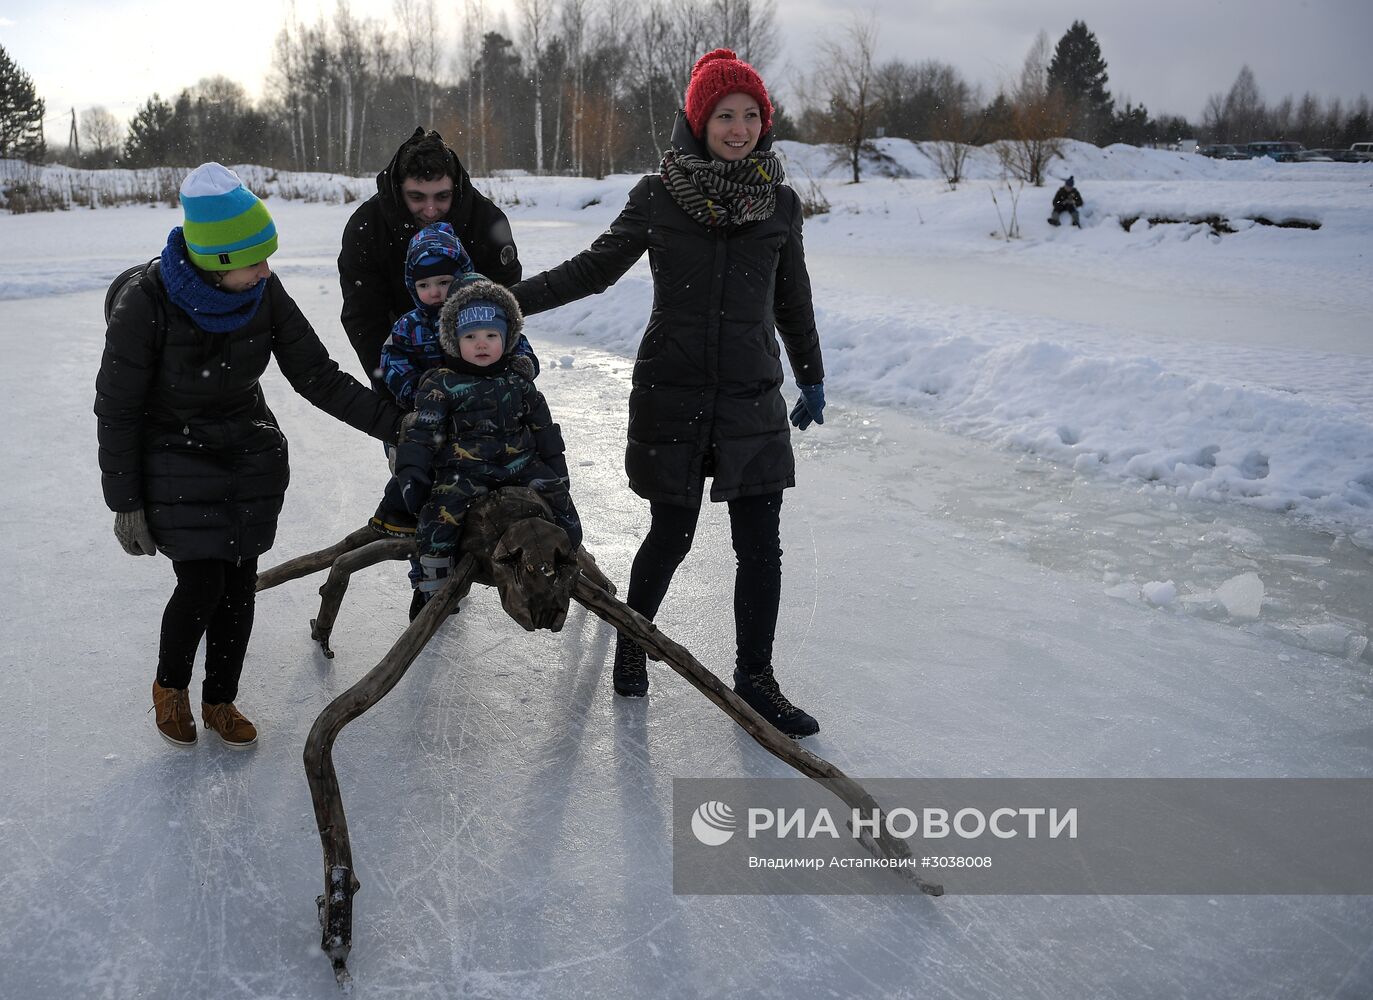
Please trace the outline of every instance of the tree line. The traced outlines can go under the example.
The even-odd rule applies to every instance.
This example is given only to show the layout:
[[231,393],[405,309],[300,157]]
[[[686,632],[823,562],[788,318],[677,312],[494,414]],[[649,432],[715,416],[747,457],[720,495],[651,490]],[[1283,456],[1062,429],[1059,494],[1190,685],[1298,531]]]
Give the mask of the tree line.
[[[357,18],[343,0],[331,15],[307,24],[290,15],[275,37],[271,70],[262,100],[252,101],[239,83],[220,77],[206,78],[172,96],[151,95],[125,127],[104,107],[81,112],[76,149],[46,149],[42,134],[44,106],[27,76],[0,47],[0,154],[38,161],[52,157],[93,167],[192,164],[209,159],[293,169],[359,174],[381,168],[416,122],[439,129],[477,175],[505,169],[592,175],[651,167],[665,146],[695,58],[711,48],[728,45],[769,79],[779,54],[775,0],[516,0],[513,19],[494,17],[481,0],[440,8],[435,0],[395,0],[391,19]],[[1054,46],[1041,31],[1017,77],[986,94],[945,61],[878,60],[878,29],[872,17],[855,17],[820,43],[794,87],[798,106],[775,109],[776,137],[831,144],[857,178],[876,136],[928,141],[954,183],[969,148],[994,143],[1010,171],[1037,183],[1064,136],[1094,143],[1167,144],[1186,138],[1217,142],[1291,138],[1308,146],[1342,146],[1370,138],[1369,99],[1284,98],[1273,105],[1263,101],[1253,72],[1245,65],[1228,92],[1209,97],[1200,123],[1176,115],[1152,116],[1144,106],[1114,98],[1100,44],[1084,22],[1075,20]]]

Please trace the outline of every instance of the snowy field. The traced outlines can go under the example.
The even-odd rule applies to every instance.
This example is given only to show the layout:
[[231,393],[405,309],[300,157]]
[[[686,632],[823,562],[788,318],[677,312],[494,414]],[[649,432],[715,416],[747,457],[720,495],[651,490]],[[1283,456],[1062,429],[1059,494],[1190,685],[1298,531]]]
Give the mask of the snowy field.
[[[832,209],[807,221],[806,240],[828,369],[826,424],[796,437],[799,481],[784,503],[785,580],[777,659],[785,687],[824,727],[807,746],[857,777],[1373,777],[1373,339],[1373,165],[1218,163],[1180,154],[1075,146],[1052,175],[1074,174],[1088,204],[1082,231],[1046,225],[1050,187],[1019,194],[1020,240],[1001,239],[1012,196],[987,162],[951,193],[909,143],[884,150],[906,176],[848,185],[813,150],[785,145],[793,179],[816,178]],[[561,635],[525,635],[480,592],[379,707],[343,732],[336,753],[360,879],[350,963],[359,997],[1365,998],[1373,994],[1373,900],[1360,897],[959,897],[927,898],[673,896],[671,882],[671,778],[782,776],[788,772],[675,675],[655,666],[649,699],[630,703],[610,696],[607,627],[575,608]],[[403,626],[409,597],[398,565],[361,574],[349,589],[328,662],[308,640],[317,580],[263,594],[239,703],[264,733],[255,752],[167,748],[147,713],[160,613],[173,580],[166,560],[125,557],[100,497],[91,406],[108,278],[159,251],[176,209],[126,208],[0,217],[0,319],[9,363],[3,367],[7,596],[0,689],[0,746],[8,771],[0,821],[0,995],[17,997],[336,997],[314,916],[321,856],[299,754],[314,716],[380,658]],[[606,294],[530,320],[528,332],[546,365],[540,384],[564,429],[588,546],[621,582],[648,517],[625,483],[621,463],[631,357],[652,296],[646,261]],[[267,396],[292,442],[293,478],[272,563],[342,537],[372,510],[385,473],[376,444],[311,409],[272,371]],[[481,183],[506,202],[528,273],[587,246],[619,210],[633,178],[600,181],[511,177]],[[345,368],[355,365],[338,323],[337,241],[352,206],[271,199],[282,242],[273,266]],[[658,621],[718,674],[729,674],[732,565],[724,510],[711,507]],[[1148,217],[1225,217],[1236,232],[1217,236],[1201,221],[1149,225]],[[1320,223],[1316,230],[1258,225],[1257,218]]]

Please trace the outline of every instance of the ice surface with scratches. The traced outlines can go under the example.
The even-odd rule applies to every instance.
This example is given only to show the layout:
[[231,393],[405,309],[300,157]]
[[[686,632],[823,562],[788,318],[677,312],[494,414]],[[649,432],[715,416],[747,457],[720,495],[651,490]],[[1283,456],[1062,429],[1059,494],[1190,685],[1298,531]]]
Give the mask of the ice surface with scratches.
[[[827,368],[827,423],[794,435],[798,484],[783,504],[784,591],[775,657],[784,687],[824,728],[807,746],[857,777],[1373,777],[1369,621],[1373,608],[1373,348],[1368,341],[1373,164],[1222,164],[1177,154],[1074,146],[1051,173],[1074,172],[1090,209],[1083,231],[1047,227],[1048,188],[1018,193],[1022,240],[997,238],[990,167],[950,193],[911,149],[884,145],[914,176],[848,185],[825,176],[819,153],[782,144],[793,179],[810,170],[833,206],[804,229]],[[607,628],[575,609],[561,635],[522,633],[485,590],[472,596],[380,706],[344,731],[335,750],[359,874],[351,965],[359,998],[844,997],[1365,998],[1373,994],[1373,901],[1359,897],[988,897],[900,898],[675,896],[672,884],[672,778],[790,774],[688,685],[656,664],[647,700],[610,695]],[[335,998],[339,993],[319,944],[320,849],[300,755],[313,718],[378,660],[404,626],[409,597],[401,564],[353,578],[325,661],[308,638],[319,580],[294,581],[261,599],[238,703],[263,732],[253,753],[167,748],[147,715],[160,616],[173,580],[165,557],[132,559],[117,547],[100,494],[91,399],[104,336],[100,310],[109,277],[157,252],[179,213],[163,206],[0,217],[0,397],[9,419],[0,496],[8,513],[0,740],[7,778],[0,810],[0,993],[39,1000],[97,997]],[[632,361],[652,297],[646,261],[605,294],[529,319],[527,333],[546,364],[538,382],[562,428],[589,547],[621,585],[647,525],[647,505],[624,484],[623,450]],[[272,368],[264,388],[291,444],[292,480],[270,564],[340,538],[373,510],[387,474],[378,446],[308,406]],[[558,263],[603,232],[634,178],[516,178],[477,182],[506,200],[527,274]],[[724,677],[733,665],[732,554],[725,510],[709,504],[657,624]],[[352,205],[269,199],[282,241],[272,265],[341,365],[361,375],[338,321],[337,242]],[[1119,225],[1138,212],[1299,215],[1322,222],[1319,231],[1250,226],[1214,241],[1199,225]]]

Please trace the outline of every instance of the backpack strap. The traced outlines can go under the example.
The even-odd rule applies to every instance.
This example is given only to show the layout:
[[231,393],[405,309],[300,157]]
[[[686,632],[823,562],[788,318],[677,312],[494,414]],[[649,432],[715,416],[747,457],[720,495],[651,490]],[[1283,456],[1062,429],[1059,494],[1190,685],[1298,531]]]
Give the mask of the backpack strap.
[[151,265],[160,259],[155,257],[144,263],[132,266],[120,273],[111,283],[107,291],[104,304],[104,318],[108,325],[116,301],[123,288],[132,280],[137,279],[140,286],[155,306],[157,317],[158,345],[159,352],[166,341],[168,322],[165,304],[150,273]]

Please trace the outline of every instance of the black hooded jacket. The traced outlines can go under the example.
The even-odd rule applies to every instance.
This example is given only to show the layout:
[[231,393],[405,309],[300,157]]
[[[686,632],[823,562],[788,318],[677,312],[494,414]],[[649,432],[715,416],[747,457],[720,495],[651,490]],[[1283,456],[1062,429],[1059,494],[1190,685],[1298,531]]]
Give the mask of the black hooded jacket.
[[[377,376],[381,351],[397,319],[415,306],[405,283],[405,264],[409,241],[419,229],[403,199],[398,165],[403,150],[425,134],[419,127],[377,176],[378,192],[355,209],[344,231],[338,264],[343,300],[341,322],[365,371],[379,390],[383,385]],[[451,224],[478,272],[505,286],[518,282],[522,272],[509,223],[503,211],[475,189],[456,154],[448,148],[450,172],[454,179],[454,198],[448,214],[438,220]]]
[[[802,242],[802,212],[799,198],[786,185],[778,186],[776,210],[769,219],[712,230],[696,221],[676,204],[659,175],[648,175],[636,185],[619,217],[586,251],[511,288],[526,316],[604,291],[648,251],[654,287],[653,308],[637,355],[630,398],[626,468],[632,490],[645,498],[683,505],[700,504],[703,477],[712,476],[712,501],[778,492],[795,484],[786,405],[782,396],[783,370],[775,331],[780,334],[797,380],[804,385],[822,382],[824,374]],[[671,140],[678,150],[705,157],[705,150],[680,113]]]

